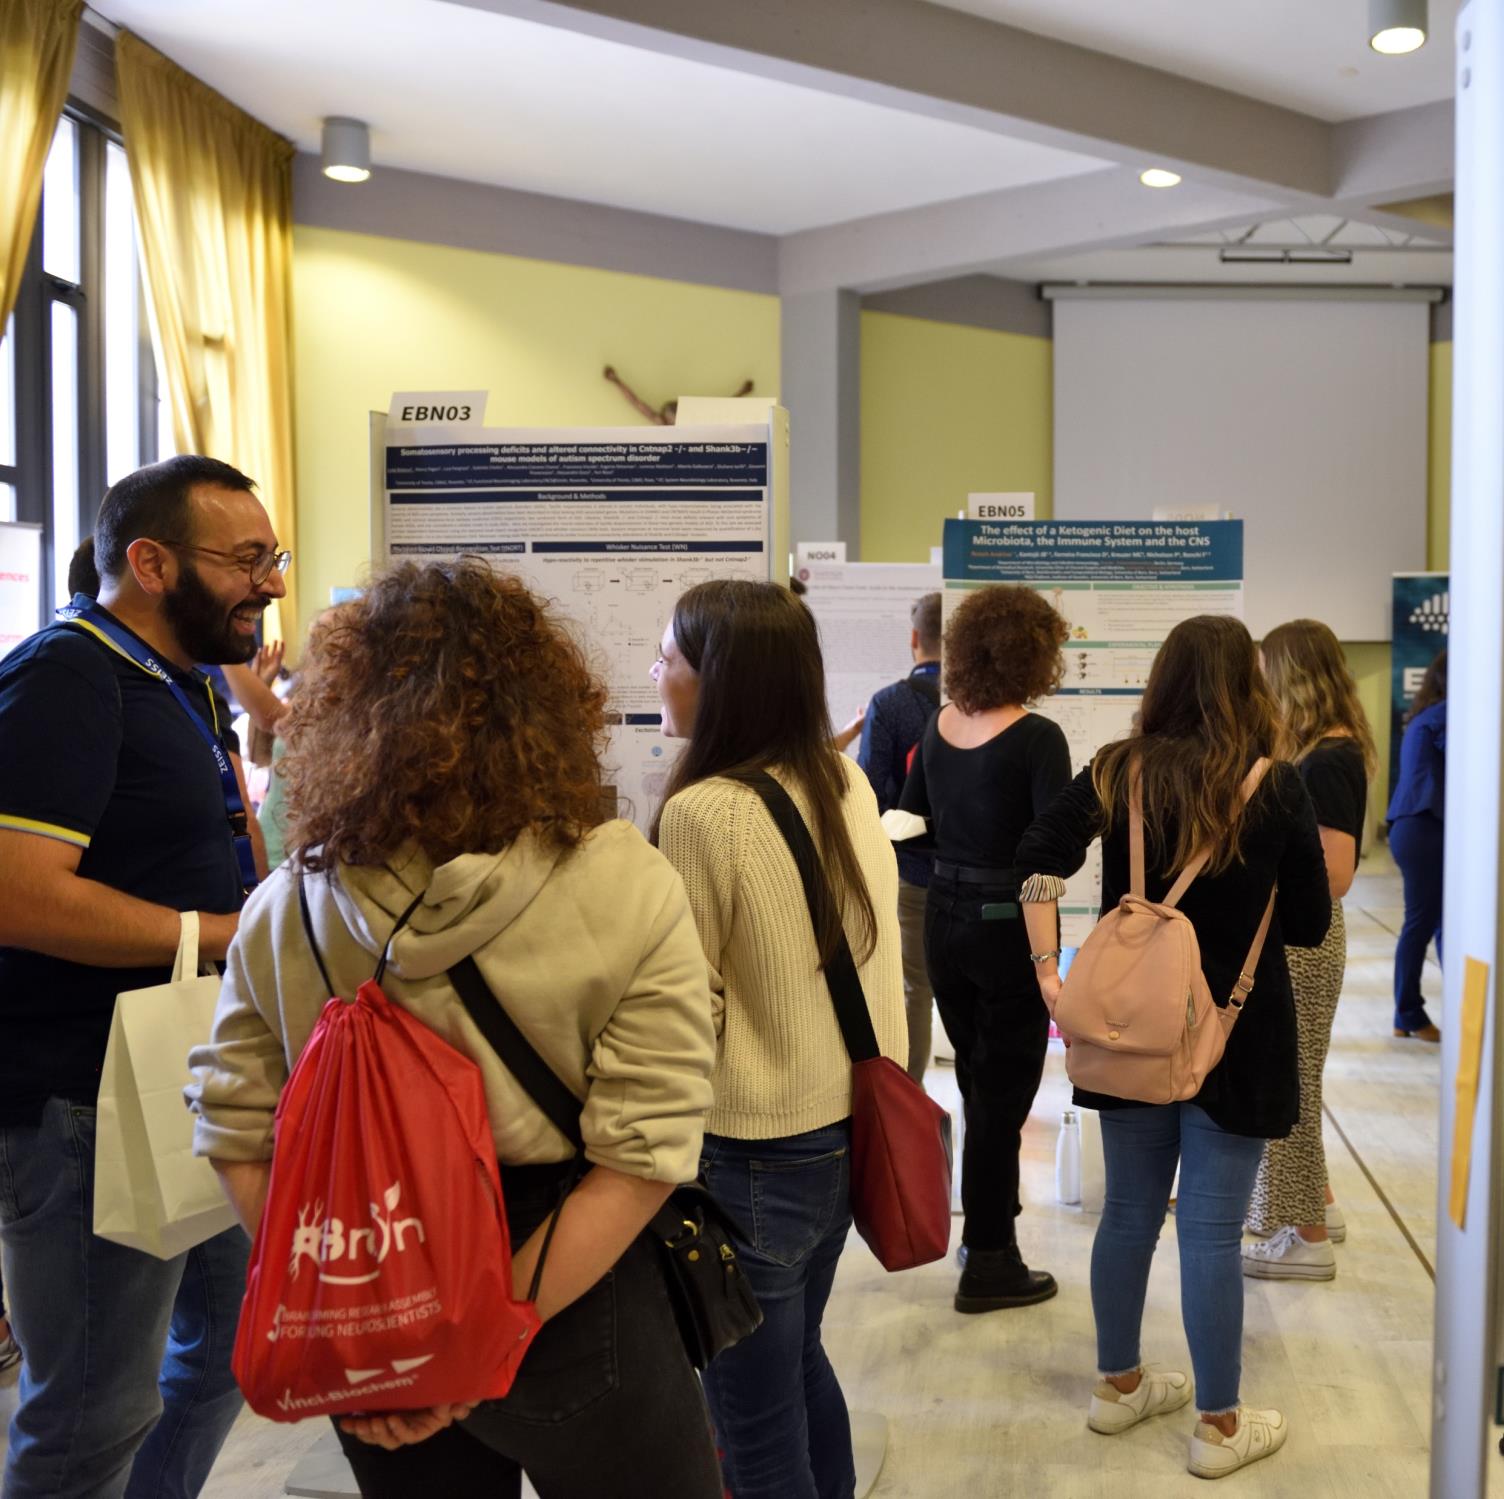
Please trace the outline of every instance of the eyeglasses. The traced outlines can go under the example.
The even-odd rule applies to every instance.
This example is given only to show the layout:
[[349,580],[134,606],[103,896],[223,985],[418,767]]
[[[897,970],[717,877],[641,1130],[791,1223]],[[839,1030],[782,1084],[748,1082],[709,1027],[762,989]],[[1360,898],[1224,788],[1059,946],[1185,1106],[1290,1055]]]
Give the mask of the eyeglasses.
[[227,560],[246,571],[253,586],[261,586],[274,571],[285,575],[290,565],[291,555],[289,549],[273,552],[261,551],[250,557],[238,553],[173,542],[160,543],[178,550],[194,552]]

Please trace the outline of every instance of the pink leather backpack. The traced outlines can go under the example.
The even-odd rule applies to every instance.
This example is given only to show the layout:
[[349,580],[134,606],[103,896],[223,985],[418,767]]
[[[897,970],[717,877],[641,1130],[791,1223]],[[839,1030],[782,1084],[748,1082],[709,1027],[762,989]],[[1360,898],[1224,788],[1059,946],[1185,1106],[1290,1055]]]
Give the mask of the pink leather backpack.
[[[1141,777],[1137,765],[1132,770],[1129,802],[1130,892],[1095,927],[1073,960],[1054,1007],[1055,1023],[1071,1043],[1067,1055],[1067,1076],[1082,1090],[1157,1105],[1194,1098],[1223,1054],[1227,1040],[1253,985],[1253,976],[1272,921],[1276,892],[1272,892],[1247,958],[1226,1008],[1215,1004],[1202,969],[1197,933],[1177,905],[1211,857],[1211,847],[1200,849],[1181,873],[1161,903],[1147,900]],[[1270,766],[1261,758],[1243,783],[1242,796],[1246,805]]]

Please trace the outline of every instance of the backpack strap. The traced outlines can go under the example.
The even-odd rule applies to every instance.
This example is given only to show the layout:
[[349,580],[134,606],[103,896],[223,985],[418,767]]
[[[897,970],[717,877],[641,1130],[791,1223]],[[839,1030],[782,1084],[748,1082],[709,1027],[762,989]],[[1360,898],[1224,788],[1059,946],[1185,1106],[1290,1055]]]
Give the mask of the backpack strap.
[[[297,878],[300,912],[305,933],[321,976],[329,995],[333,998],[337,993],[329,974],[314,932],[311,914],[306,892],[304,871],[300,867]],[[398,917],[380,955],[374,974],[374,980],[378,985],[382,981],[389,958],[392,942],[421,902],[426,892],[419,892]]]
[[1229,1000],[1230,1007],[1236,1011],[1241,1011],[1254,986],[1254,976],[1271,926],[1277,895],[1277,884],[1271,891],[1260,925],[1256,933],[1249,952]]
[[[830,909],[834,899],[820,865],[818,852],[802,816],[785,789],[765,770],[730,773],[727,777],[747,785],[759,795],[790,848],[800,875],[815,934],[820,930],[820,912]],[[876,1059],[882,1055],[850,945],[843,931],[837,948],[825,966],[824,974],[848,1056],[853,1063]]]

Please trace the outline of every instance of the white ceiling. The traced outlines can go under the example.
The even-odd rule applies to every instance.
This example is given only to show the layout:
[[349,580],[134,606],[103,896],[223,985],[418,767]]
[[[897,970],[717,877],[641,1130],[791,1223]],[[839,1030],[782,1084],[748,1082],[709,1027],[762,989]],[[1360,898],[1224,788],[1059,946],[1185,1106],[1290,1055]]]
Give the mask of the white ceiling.
[[435,0],[91,0],[109,19],[132,30],[304,149],[317,150],[321,118],[343,114],[370,121],[374,163],[775,234],[1083,173],[1106,163],[983,131]]
[[1367,0],[930,0],[936,3],[1188,77],[1331,121],[1381,113],[1454,96],[1452,36],[1462,0],[1429,0],[1430,37],[1419,51],[1404,57],[1382,57],[1367,46]]

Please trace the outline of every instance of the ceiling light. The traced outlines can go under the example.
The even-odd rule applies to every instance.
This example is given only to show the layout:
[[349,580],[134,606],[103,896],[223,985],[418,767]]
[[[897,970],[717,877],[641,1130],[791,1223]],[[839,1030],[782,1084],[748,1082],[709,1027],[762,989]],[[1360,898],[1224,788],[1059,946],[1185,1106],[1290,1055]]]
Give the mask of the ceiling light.
[[1369,0],[1369,36],[1372,49],[1384,55],[1401,55],[1415,51],[1425,43],[1427,36],[1427,0]]
[[1182,180],[1181,174],[1162,168],[1155,167],[1144,170],[1140,175],[1139,181],[1147,187],[1156,188],[1171,188],[1180,184]]
[[370,175],[370,151],[368,126],[363,122],[349,118],[333,117],[324,120],[322,139],[322,169],[325,175],[338,182],[355,183],[366,181]]

